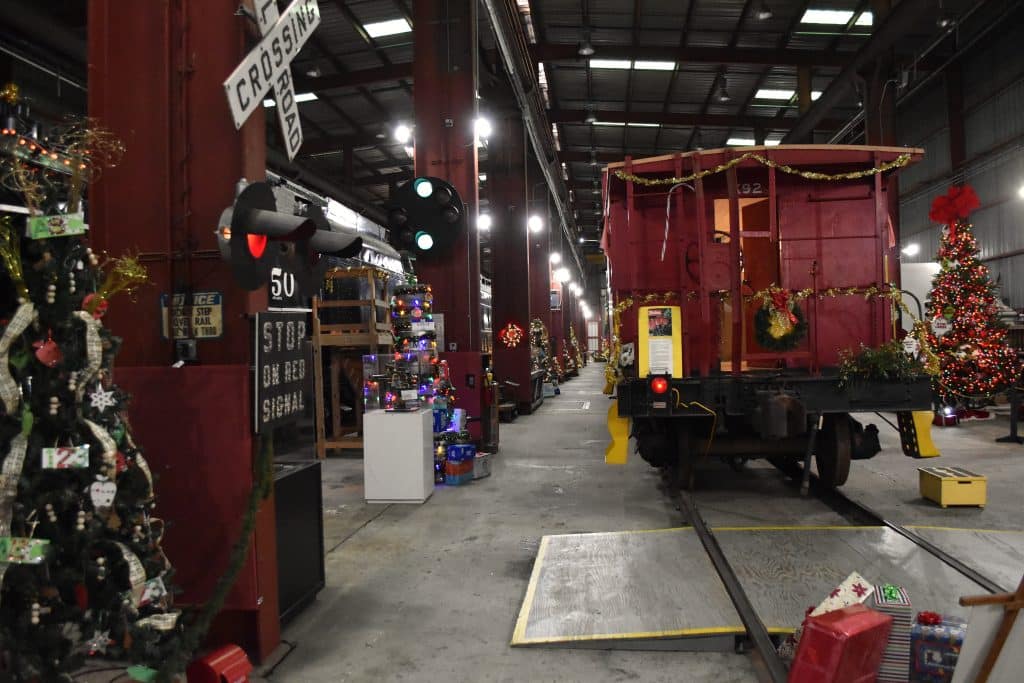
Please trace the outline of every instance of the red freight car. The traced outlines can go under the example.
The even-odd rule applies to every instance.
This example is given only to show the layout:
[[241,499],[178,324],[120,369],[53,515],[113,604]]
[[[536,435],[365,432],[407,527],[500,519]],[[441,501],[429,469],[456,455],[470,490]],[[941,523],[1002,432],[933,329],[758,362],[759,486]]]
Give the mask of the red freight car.
[[[615,386],[619,418],[628,418],[641,455],[654,466],[678,466],[689,481],[694,459],[706,453],[741,460],[758,457],[808,457],[813,443],[821,480],[832,486],[845,483],[851,457],[865,456],[861,428],[849,413],[881,410],[902,412],[911,426],[910,411],[930,409],[931,395],[927,378],[896,382],[866,381],[843,387],[836,369],[841,350],[880,345],[894,338],[894,288],[898,287],[898,252],[891,215],[895,197],[894,171],[920,158],[923,150],[885,147],[804,145],[719,149],[612,163],[604,173],[605,249],[620,349]],[[673,310],[677,320],[676,365],[653,344],[671,341]],[[785,316],[778,329],[766,329],[774,313]],[[657,307],[638,324],[641,305]],[[669,360],[661,365],[647,357],[648,352]]]

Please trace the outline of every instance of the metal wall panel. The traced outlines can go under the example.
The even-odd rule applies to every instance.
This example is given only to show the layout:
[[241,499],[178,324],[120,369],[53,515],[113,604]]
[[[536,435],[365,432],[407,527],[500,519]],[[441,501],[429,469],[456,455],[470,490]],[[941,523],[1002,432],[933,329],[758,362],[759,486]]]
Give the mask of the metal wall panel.
[[1015,308],[1024,308],[1024,253],[1024,235],[1024,199],[1017,194],[1024,181],[1024,61],[1020,56],[1020,46],[1024,38],[1024,26],[1017,26],[963,61],[965,151],[967,162],[954,178],[950,168],[948,115],[944,88],[932,88],[900,109],[900,143],[926,148],[925,159],[901,174],[901,243],[920,243],[921,253],[909,261],[933,261],[940,241],[940,228],[929,221],[928,211],[934,197],[945,192],[951,182],[967,182],[975,189],[983,206],[971,216],[981,255],[990,268],[993,279],[1001,279],[1001,297]]

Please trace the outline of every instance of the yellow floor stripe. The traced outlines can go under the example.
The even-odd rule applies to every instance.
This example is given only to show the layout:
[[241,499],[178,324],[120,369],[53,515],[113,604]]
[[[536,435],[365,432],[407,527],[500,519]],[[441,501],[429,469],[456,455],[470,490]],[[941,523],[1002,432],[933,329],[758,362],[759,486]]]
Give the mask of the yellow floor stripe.
[[544,536],[541,540],[534,566],[529,582],[523,604],[515,627],[511,644],[514,645],[521,642],[525,639],[525,633],[538,582],[549,540],[549,536]]
[[[742,625],[732,626],[712,627],[626,633],[594,634],[523,639],[514,641],[512,645],[543,644],[549,644],[606,640],[636,640],[678,638],[723,635],[742,635],[746,633],[746,629]],[[789,635],[795,631],[790,627],[769,627],[766,629],[770,635]]]
[[993,533],[997,534],[1001,533],[1020,534],[1024,533],[1024,530],[990,529],[964,528],[926,525],[907,525],[906,528],[911,529],[919,529],[943,531],[959,531],[985,533]]
[[851,526],[847,525],[843,526],[833,525],[810,525],[804,526],[795,525],[791,526],[736,526],[712,527],[712,532],[726,531],[730,532],[737,531],[846,531],[885,528],[878,526]]

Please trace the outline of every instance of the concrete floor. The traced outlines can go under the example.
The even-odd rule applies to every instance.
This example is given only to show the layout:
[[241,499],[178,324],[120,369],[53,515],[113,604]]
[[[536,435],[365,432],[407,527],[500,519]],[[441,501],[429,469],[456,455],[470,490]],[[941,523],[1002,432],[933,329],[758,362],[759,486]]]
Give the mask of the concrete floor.
[[[678,527],[683,520],[657,488],[658,476],[635,455],[624,468],[604,465],[606,397],[601,394],[603,366],[591,365],[535,414],[501,426],[501,453],[494,459],[493,476],[464,487],[439,487],[424,506],[368,505],[362,502],[362,460],[357,457],[333,457],[324,462],[324,488],[327,585],[315,602],[285,628],[283,658],[260,671],[265,680],[310,683],[321,681],[715,681],[719,683],[756,680],[751,659],[737,654],[612,651],[572,649],[512,649],[508,644],[542,534]],[[1024,478],[1024,446],[991,442],[1007,432],[1006,419],[934,431],[944,458],[923,462],[902,457],[895,432],[872,416],[881,430],[884,452],[871,461],[854,462],[846,493],[901,523],[994,529],[1024,529],[1024,515],[1016,488]],[[800,498],[773,468],[754,462],[738,473],[715,462],[698,472],[699,502],[711,525],[845,524],[818,501]],[[957,464],[989,476],[989,505],[984,509],[940,509],[919,498],[916,467],[931,464]]]

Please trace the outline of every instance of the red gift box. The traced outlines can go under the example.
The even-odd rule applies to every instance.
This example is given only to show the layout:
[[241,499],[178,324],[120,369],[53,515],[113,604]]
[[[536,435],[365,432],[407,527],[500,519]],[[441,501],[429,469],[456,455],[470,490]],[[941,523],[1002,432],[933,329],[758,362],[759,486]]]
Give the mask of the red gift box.
[[858,604],[809,618],[806,622],[793,665],[788,678],[789,683],[873,683],[876,679],[892,624],[892,617],[877,612]]

